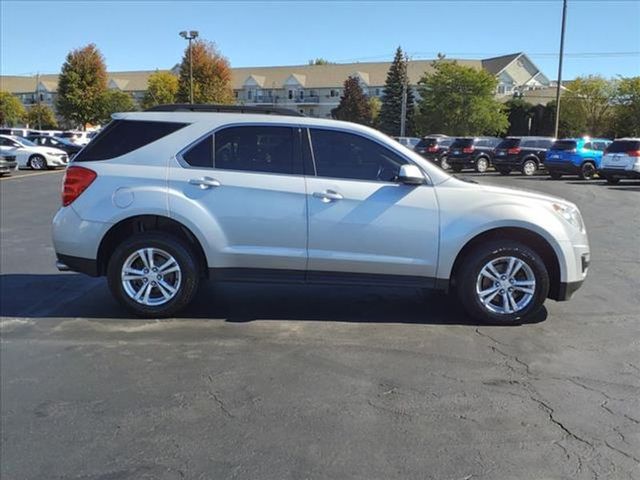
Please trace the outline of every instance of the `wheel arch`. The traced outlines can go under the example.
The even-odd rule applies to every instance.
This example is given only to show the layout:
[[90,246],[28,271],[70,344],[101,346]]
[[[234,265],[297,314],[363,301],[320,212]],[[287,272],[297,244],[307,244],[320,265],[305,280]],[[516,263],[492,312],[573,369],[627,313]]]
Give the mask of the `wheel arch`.
[[103,237],[98,248],[97,261],[97,271],[98,275],[106,275],[108,261],[112,254],[120,243],[131,235],[147,231],[164,232],[169,233],[185,241],[188,246],[196,257],[198,263],[201,267],[201,273],[204,277],[208,276],[208,267],[206,257],[200,241],[196,235],[185,225],[175,220],[165,216],[159,215],[138,215],[126,218],[114,224],[106,233]]
[[548,297],[554,299],[559,296],[561,287],[561,265],[557,254],[554,248],[543,236],[536,232],[520,227],[498,227],[480,233],[468,240],[458,253],[452,267],[447,287],[451,288],[455,288],[455,280],[458,270],[470,252],[479,245],[485,242],[498,239],[502,240],[507,239],[518,241],[528,246],[538,253],[542,259],[549,275],[550,285]]

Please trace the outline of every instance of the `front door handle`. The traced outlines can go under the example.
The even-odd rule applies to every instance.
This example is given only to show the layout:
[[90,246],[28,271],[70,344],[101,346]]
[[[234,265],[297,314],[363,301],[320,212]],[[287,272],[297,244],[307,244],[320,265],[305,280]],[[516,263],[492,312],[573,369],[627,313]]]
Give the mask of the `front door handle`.
[[217,180],[213,178],[204,176],[206,177],[194,179],[190,179],[189,182],[190,185],[196,185],[203,189],[208,189],[214,187],[218,187],[222,184]]
[[341,194],[333,190],[328,189],[322,192],[314,192],[313,195],[316,198],[318,198],[325,203],[330,203],[328,202],[340,200],[344,198]]

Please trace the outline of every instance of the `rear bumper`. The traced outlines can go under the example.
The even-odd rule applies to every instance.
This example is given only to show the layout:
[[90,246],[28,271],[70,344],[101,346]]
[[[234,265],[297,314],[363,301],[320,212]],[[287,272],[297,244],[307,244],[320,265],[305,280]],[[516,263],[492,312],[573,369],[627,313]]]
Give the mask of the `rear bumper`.
[[608,177],[625,178],[631,178],[635,179],[640,178],[640,172],[633,170],[618,169],[606,168],[602,168],[598,170],[598,174],[602,176]]

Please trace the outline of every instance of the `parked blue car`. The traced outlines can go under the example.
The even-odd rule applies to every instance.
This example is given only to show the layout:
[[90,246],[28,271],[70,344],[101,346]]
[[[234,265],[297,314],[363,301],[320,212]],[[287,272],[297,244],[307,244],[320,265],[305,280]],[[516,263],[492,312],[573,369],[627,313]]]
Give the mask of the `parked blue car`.
[[576,175],[581,179],[590,179],[594,177],[599,169],[604,151],[611,142],[611,140],[596,138],[583,137],[585,138],[572,138],[557,140],[547,152],[544,164],[552,179],[559,179],[563,174]]

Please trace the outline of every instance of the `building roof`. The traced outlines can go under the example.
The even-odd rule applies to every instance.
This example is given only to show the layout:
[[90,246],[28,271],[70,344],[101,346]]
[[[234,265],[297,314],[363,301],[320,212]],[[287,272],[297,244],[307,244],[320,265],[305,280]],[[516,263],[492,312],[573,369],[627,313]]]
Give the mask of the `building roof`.
[[511,54],[485,59],[482,60],[482,67],[490,73],[497,75],[503,71],[506,67],[518,58],[523,55],[523,51],[518,53]]
[[[285,82],[294,80],[307,89],[341,87],[346,79],[352,75],[358,76],[370,87],[380,87],[384,86],[391,62],[367,62],[336,64],[263,67],[252,67],[232,68],[232,89],[240,90],[250,78],[263,89],[284,89]],[[108,73],[108,84],[131,91],[146,91],[148,77],[157,70],[146,71],[125,71]],[[459,64],[477,69],[485,69],[496,76],[523,53],[516,53],[482,60],[448,59],[443,61],[455,61]],[[30,93],[36,89],[36,76],[0,76],[0,89],[15,93]],[[415,86],[425,73],[433,71],[433,60],[416,60],[409,62],[408,68],[409,83]],[[39,75],[41,83],[53,92],[57,90],[58,74]]]

